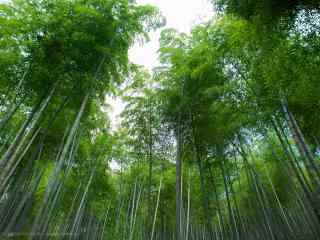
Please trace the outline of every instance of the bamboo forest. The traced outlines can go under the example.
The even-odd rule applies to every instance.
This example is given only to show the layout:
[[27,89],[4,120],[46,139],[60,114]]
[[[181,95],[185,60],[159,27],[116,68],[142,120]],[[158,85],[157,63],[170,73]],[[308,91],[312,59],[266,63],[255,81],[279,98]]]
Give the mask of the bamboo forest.
[[[188,33],[168,26],[166,17],[158,6],[133,0],[1,0],[0,4],[0,239],[42,240],[51,239],[106,240],[320,240],[320,0],[207,0],[212,16],[195,24]],[[159,32],[157,55],[157,66],[151,69],[131,61],[129,52],[135,44],[145,45],[155,32]],[[124,107],[115,128],[112,123],[110,99],[118,99]],[[184,14],[184,1],[180,1],[181,9],[175,9],[177,14]]]

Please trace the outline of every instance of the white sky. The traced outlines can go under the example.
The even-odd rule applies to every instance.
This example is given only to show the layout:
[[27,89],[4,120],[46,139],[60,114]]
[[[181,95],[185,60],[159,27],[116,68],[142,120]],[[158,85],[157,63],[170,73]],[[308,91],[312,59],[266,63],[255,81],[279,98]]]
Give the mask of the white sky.
[[[207,0],[137,0],[137,4],[150,4],[159,8],[161,13],[164,15],[167,21],[165,28],[174,28],[181,32],[190,32],[191,28],[196,24],[209,19],[213,14],[213,8],[211,3]],[[150,34],[151,41],[143,46],[136,44],[129,52],[131,61],[138,64],[143,65],[150,70],[157,65],[157,51],[159,48],[159,41],[160,33],[162,29]]]
[[[193,26],[199,23],[210,19],[213,15],[213,5],[207,0],[137,0],[137,4],[150,4],[159,8],[160,11],[166,19],[166,26],[163,28],[174,28],[181,32],[190,32]],[[151,71],[155,67],[158,65],[158,56],[157,52],[159,48],[159,41],[160,33],[162,29],[150,34],[150,41],[142,46],[138,43],[130,49],[129,54],[130,60],[134,63],[144,66]],[[113,129],[117,128],[118,124],[120,123],[119,114],[123,111],[124,105],[119,99],[108,98],[107,101],[112,107],[110,114]]]

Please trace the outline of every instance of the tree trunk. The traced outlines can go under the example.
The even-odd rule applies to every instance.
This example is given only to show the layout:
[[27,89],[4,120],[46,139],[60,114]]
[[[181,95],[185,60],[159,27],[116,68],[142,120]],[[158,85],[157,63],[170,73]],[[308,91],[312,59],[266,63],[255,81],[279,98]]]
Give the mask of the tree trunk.
[[203,211],[205,219],[207,229],[211,234],[211,226],[209,212],[210,214],[209,207],[209,202],[207,193],[205,187],[205,178],[203,170],[203,166],[198,147],[195,147],[197,162],[198,167],[199,171],[200,179],[200,185],[202,197],[202,203]]
[[[152,199],[151,195],[152,185],[152,179],[153,161],[153,157],[152,153],[153,149],[152,128],[152,114],[151,103],[149,99],[148,109],[149,111],[149,117],[148,121],[149,129],[148,143],[149,147],[148,152],[149,172],[148,181],[148,219],[152,219]],[[152,226],[151,225],[151,221],[149,224],[149,233],[150,231]]]
[[309,147],[306,142],[300,128],[291,112],[289,111],[287,102],[283,99],[281,103],[284,115],[292,134],[294,140],[303,159],[305,159],[305,165],[313,184],[313,186],[317,191],[319,187],[320,174],[320,171],[317,164],[316,163],[312,153],[309,148]]
[[182,205],[181,200],[182,192],[181,194],[182,180],[182,140],[181,127],[179,122],[178,127],[178,128],[176,132],[176,140],[177,144],[176,157],[176,240],[182,240],[181,227],[181,209]]

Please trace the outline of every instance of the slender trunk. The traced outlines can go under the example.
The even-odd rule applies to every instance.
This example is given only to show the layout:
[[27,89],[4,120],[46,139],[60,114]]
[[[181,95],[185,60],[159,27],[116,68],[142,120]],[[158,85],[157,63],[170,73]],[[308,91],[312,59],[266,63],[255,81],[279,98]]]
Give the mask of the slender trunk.
[[182,195],[181,191],[182,183],[181,184],[182,178],[182,144],[181,127],[179,123],[176,135],[177,146],[176,155],[176,240],[182,240],[181,231],[181,206],[182,208],[181,201],[181,195]]
[[209,206],[209,201],[207,192],[205,186],[205,179],[203,165],[203,160],[201,156],[201,153],[195,125],[194,121],[194,117],[191,113],[190,115],[192,128],[193,142],[193,151],[194,151],[199,172],[200,180],[200,185],[202,197],[202,205],[204,217],[205,219],[206,227],[210,234],[212,234],[212,232],[211,221],[209,213],[210,213]]
[[132,229],[130,230],[129,239],[130,240],[132,240],[134,236],[136,223],[137,215],[139,209],[140,199],[142,191],[142,186],[140,186],[140,189],[138,194],[137,199],[135,206],[135,212],[133,218],[132,225]]
[[217,207],[218,216],[220,231],[220,238],[223,239],[224,239],[224,235],[226,234],[226,230],[225,228],[223,219],[222,214],[220,203],[219,197],[218,195],[216,181],[215,182],[211,167],[210,165],[209,169],[211,180],[214,192],[215,199]]
[[221,159],[219,162],[222,175],[223,179],[224,186],[226,195],[227,203],[228,212],[229,216],[229,220],[231,224],[232,228],[232,235],[236,234],[237,235],[238,235],[238,231],[234,216],[232,208],[230,199],[230,195],[227,181],[226,172],[224,165],[224,160]]
[[291,234],[295,233],[294,232],[291,226],[286,213],[279,198],[274,185],[272,182],[272,180],[268,172],[268,169],[265,168],[265,171],[267,179],[271,187],[272,193],[273,193],[280,210],[282,216]]
[[12,118],[19,108],[23,102],[24,101],[24,97],[23,99],[19,101],[19,103],[13,105],[13,106],[10,111],[6,113],[3,119],[1,119],[0,124],[0,134],[4,128]]
[[311,188],[308,184],[307,180],[304,176],[304,174],[300,168],[299,165],[294,159],[293,153],[288,150],[285,142],[282,137],[281,133],[278,128],[275,122],[274,124],[274,129],[276,134],[285,153],[289,160],[290,165],[298,181],[310,204],[319,222],[320,222],[320,212],[317,207],[317,205],[315,202]]
[[[95,174],[95,170],[94,169],[91,173],[89,180],[86,186],[85,190],[83,194],[77,211],[75,217],[72,228],[70,233],[71,235],[70,239],[72,239],[72,237],[73,235],[78,233],[79,224],[81,223],[81,220],[83,216],[83,212],[85,207],[85,204],[90,186],[92,182],[93,178]],[[31,239],[33,239],[32,236]]]
[[282,100],[282,108],[286,121],[287,121],[293,136],[293,138],[303,159],[305,159],[305,165],[308,172],[312,181],[313,185],[315,189],[318,189],[320,185],[319,183],[320,177],[320,171],[317,164],[316,163],[312,153],[309,148],[309,147],[306,142],[300,128],[297,123],[292,113],[289,111],[287,102],[284,100]]
[[[240,153],[242,157],[248,173],[248,180],[252,185],[253,192],[255,195],[257,199],[258,204],[260,205],[261,211],[262,212],[265,223],[264,227],[266,228],[266,233],[268,233],[268,238],[270,238],[273,240],[275,240],[275,238],[272,227],[271,226],[271,221],[267,206],[264,198],[263,191],[261,188],[260,182],[258,181],[258,177],[253,166],[250,165],[248,160],[247,155],[241,142],[241,141],[240,137],[238,137],[240,149],[239,148],[239,153]],[[251,181],[249,181],[250,178]]]
[[[153,149],[152,144],[153,146],[152,131],[152,112],[150,99],[148,105],[149,111],[149,118],[148,122],[149,128],[149,134],[148,139],[149,137],[148,146],[149,144],[148,155],[149,169],[149,173],[148,180],[149,178],[148,189],[148,219],[151,219],[152,213],[152,198],[151,194],[152,186],[152,178],[153,162],[153,158],[152,153]],[[150,227],[149,229],[151,229]]]
[[156,220],[157,218],[157,213],[159,205],[160,200],[160,196],[162,184],[162,176],[160,179],[159,189],[158,190],[157,200],[154,216],[152,228],[151,236],[150,240],[153,240],[154,235],[155,231]]
[[205,179],[203,171],[203,165],[198,152],[196,149],[197,163],[199,171],[200,179],[200,185],[202,197],[202,206],[206,224],[207,228],[208,231],[211,232],[210,216],[209,215],[210,211],[209,210],[209,203],[208,196],[205,189]]
[[189,224],[190,220],[190,187],[191,189],[190,184],[190,172],[189,170],[188,179],[188,195],[187,210],[187,217],[186,230],[185,237],[186,235],[185,239],[188,240],[189,238],[189,226],[190,222]]
[[[17,103],[17,99],[19,95],[19,92],[21,89],[22,84],[25,79],[26,74],[28,73],[29,69],[26,71],[25,71],[17,86],[16,91],[12,105],[13,105],[9,111],[5,114],[4,118],[0,120],[0,133],[16,112],[24,101],[26,97],[27,96],[23,96],[21,100]],[[10,88],[12,87],[8,87],[5,97],[8,96],[9,92],[14,89]],[[3,102],[1,102],[0,105],[1,107],[3,104]]]
[[228,184],[229,182],[231,196],[233,200],[234,204],[234,206],[235,210],[233,210],[234,224],[235,222],[236,230],[236,236],[237,240],[241,239],[240,238],[241,225],[240,227],[240,231],[238,225],[240,225],[239,223],[241,220],[240,212],[239,211],[238,204],[235,191],[234,192],[233,184],[231,180],[230,173],[229,169],[227,167],[226,172],[226,173]]
[[24,142],[28,139],[28,134],[26,134],[27,129],[29,129],[29,133],[33,131],[40,118],[50,101],[56,89],[58,81],[53,86],[48,96],[43,98],[39,102],[35,107],[27,120],[20,129],[13,142],[10,146],[6,152],[2,157],[0,161],[0,164],[5,166],[1,175],[2,179],[14,163],[15,159],[23,146]]

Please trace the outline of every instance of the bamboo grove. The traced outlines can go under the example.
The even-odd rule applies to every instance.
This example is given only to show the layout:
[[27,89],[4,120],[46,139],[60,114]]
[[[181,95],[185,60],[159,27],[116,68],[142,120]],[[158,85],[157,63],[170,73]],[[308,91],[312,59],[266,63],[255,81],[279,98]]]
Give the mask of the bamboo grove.
[[[148,42],[148,33],[165,26],[165,19],[156,7],[148,5],[139,5],[133,0],[14,0],[0,5],[0,239],[93,239],[138,240],[315,240],[320,238],[320,101],[320,2],[316,0],[263,0],[259,1],[237,0],[211,0],[215,16],[209,21],[195,26],[190,33],[180,33],[174,29],[164,29],[161,33],[158,66],[151,72],[130,62],[127,53],[134,42]],[[113,129],[108,114],[110,107],[107,100],[110,95],[116,96],[126,105],[117,128]]]

